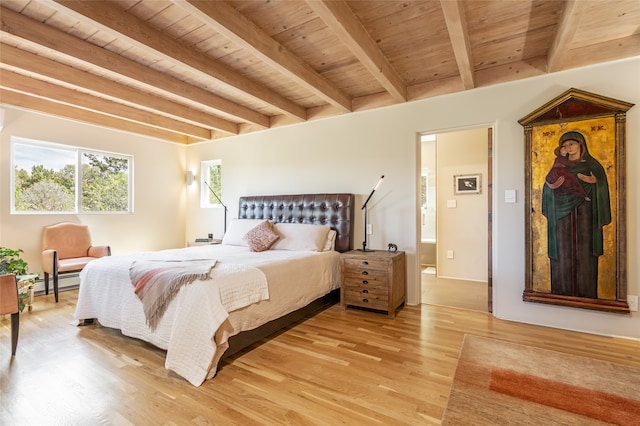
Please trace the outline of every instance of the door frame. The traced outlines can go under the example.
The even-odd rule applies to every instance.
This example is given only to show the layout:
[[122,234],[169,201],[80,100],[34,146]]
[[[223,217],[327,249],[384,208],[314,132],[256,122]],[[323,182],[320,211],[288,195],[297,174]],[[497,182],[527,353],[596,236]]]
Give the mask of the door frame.
[[[419,225],[421,216],[420,201],[420,189],[419,185],[422,172],[422,163],[421,158],[422,150],[421,135],[430,134],[435,134],[437,143],[437,135],[441,134],[461,132],[483,128],[487,129],[487,176],[486,180],[487,188],[487,256],[487,312],[493,313],[493,285],[492,281],[493,275],[493,206],[494,199],[493,176],[494,161],[493,152],[495,128],[495,123],[489,123],[489,124],[450,129],[442,129],[435,131],[425,131],[417,133],[417,141],[418,147],[416,181],[418,185],[416,193],[417,219]],[[422,253],[421,234],[421,227],[418,225],[416,238],[417,244],[416,257],[417,261],[418,277],[421,277],[421,257]],[[420,301],[422,301],[422,280],[418,279],[420,292],[419,293]],[[438,166],[436,161],[436,170]]]

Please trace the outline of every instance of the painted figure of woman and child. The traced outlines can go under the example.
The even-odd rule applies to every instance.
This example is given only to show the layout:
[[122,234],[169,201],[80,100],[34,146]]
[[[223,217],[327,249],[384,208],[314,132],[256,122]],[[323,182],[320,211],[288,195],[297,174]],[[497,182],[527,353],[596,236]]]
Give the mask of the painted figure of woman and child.
[[552,167],[546,177],[542,195],[542,213],[547,219],[548,241],[548,255],[550,259],[551,283],[551,292],[555,294],[598,299],[598,257],[604,254],[603,239],[603,227],[611,222],[611,215],[609,191],[605,170],[599,162],[589,154],[585,137],[578,131],[565,132],[560,138],[558,145],[554,151],[556,158]]

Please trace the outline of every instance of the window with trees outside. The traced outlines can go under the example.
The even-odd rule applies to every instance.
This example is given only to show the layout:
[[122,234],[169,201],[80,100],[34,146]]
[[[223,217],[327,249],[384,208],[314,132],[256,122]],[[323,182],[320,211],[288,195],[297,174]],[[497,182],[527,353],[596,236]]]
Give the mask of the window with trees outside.
[[132,156],[90,150],[58,144],[12,137],[12,196],[11,205],[13,214],[44,213],[128,213],[133,212],[132,185]]
[[201,207],[221,207],[222,194],[221,177],[221,160],[210,160],[201,162]]

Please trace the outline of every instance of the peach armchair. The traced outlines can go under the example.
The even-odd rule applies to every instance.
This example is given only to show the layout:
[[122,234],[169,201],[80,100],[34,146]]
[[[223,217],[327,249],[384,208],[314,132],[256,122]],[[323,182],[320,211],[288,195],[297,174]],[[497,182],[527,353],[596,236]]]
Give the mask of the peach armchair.
[[19,311],[18,292],[16,276],[15,274],[6,274],[4,275],[0,275],[0,314],[11,314],[11,353],[13,357],[15,355],[18,341],[19,323]]
[[58,277],[60,273],[80,272],[91,260],[111,255],[109,246],[92,246],[91,238],[88,226],[72,223],[64,222],[55,225],[44,227],[42,241],[42,266],[44,273],[45,294],[49,294],[49,275],[53,275],[53,284],[56,304],[58,301]]

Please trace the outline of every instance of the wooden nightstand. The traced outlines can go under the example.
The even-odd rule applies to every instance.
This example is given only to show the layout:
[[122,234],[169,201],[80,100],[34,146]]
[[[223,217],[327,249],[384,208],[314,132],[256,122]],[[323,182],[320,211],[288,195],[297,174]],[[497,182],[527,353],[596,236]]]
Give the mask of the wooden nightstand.
[[391,252],[377,250],[368,252],[354,250],[341,254],[341,306],[344,310],[348,305],[386,311],[390,318],[394,318],[397,308],[405,302],[406,272],[405,254],[403,251]]

